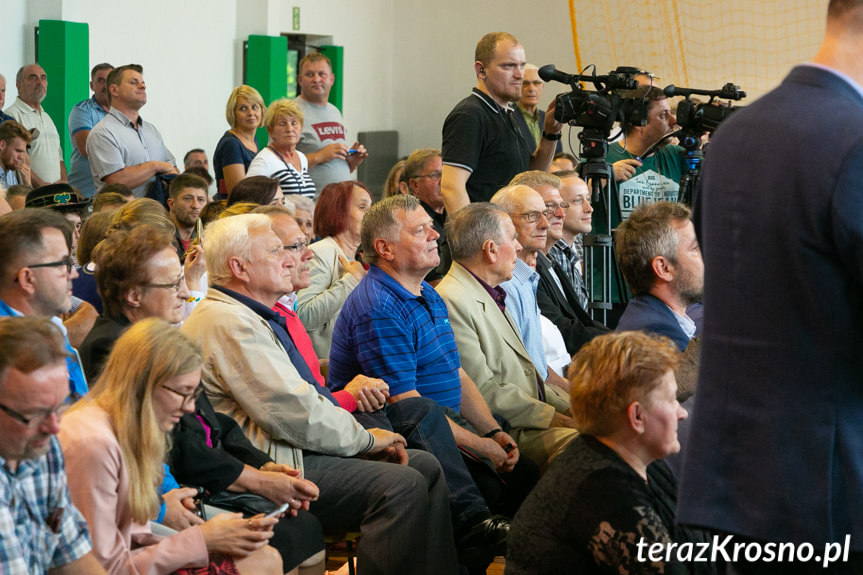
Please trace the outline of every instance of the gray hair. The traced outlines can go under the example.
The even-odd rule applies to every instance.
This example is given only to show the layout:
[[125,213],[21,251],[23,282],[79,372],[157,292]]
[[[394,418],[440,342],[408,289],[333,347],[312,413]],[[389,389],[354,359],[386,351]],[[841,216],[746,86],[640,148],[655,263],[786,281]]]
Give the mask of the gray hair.
[[491,203],[482,202],[467,204],[448,217],[446,224],[447,241],[450,247],[452,258],[457,261],[462,261],[471,258],[481,251],[486,241],[491,240],[497,243],[504,241],[502,228],[503,218],[508,218],[507,212],[499,206]]
[[524,185],[532,188],[535,190],[539,187],[546,185],[550,186],[559,190],[562,184],[559,177],[548,172],[537,170],[533,170],[520,173],[513,177],[508,186]]
[[385,199],[372,205],[366,213],[362,220],[361,235],[364,262],[376,265],[379,257],[374,247],[375,240],[382,239],[393,242],[401,229],[401,223],[396,216],[396,211],[409,212],[421,208],[420,202],[415,196],[399,194]]
[[643,204],[631,213],[628,219],[616,229],[614,241],[621,272],[634,295],[646,294],[652,289],[656,279],[652,266],[653,259],[658,256],[662,256],[674,264],[677,260],[678,237],[672,226],[674,222],[684,221],[690,219],[690,210],[684,205],[673,202],[658,202],[650,204]]
[[250,237],[253,233],[263,230],[271,230],[270,218],[262,214],[243,214],[217,220],[207,225],[204,232],[204,247],[206,251],[206,260],[209,282],[211,286],[223,285],[233,278],[229,263],[230,258],[238,257],[246,261],[251,261],[251,246]]

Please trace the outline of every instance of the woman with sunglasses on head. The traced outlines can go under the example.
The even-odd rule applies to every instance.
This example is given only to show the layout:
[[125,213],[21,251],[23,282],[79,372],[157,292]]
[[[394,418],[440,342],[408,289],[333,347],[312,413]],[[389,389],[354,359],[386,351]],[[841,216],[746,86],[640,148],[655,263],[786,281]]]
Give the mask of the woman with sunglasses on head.
[[192,411],[199,386],[202,361],[200,350],[194,342],[164,321],[149,317],[134,324],[117,341],[102,374],[87,397],[75,405],[63,419],[59,436],[63,449],[72,501],[87,519],[92,538],[94,555],[109,574],[132,573],[201,575],[210,573],[245,574],[282,574],[281,558],[267,544],[277,519],[260,516],[246,520],[239,514],[224,514],[168,537],[160,538],[151,534],[148,523],[159,508],[158,486],[161,482],[168,441],[167,435],[183,415]]

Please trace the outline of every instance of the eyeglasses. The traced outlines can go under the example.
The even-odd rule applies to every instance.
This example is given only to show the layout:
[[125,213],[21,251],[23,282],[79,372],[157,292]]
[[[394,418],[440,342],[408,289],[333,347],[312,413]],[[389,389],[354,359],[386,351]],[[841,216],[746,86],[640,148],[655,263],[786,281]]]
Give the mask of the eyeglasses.
[[288,252],[301,253],[309,244],[309,240],[306,238],[290,245],[284,245],[283,250]]
[[164,385],[161,386],[168,391],[173,393],[182,398],[182,402],[181,405],[184,405],[191,399],[193,403],[199,398],[203,391],[203,387],[202,384],[199,384],[192,393],[183,393]]
[[566,211],[570,205],[567,201],[563,201],[559,203],[552,203],[550,202],[545,204],[546,209],[543,213],[547,218],[554,214],[559,209]]
[[555,214],[558,208],[562,208],[564,211],[568,209],[570,203],[564,202],[557,204],[546,204],[547,209],[541,211],[537,210],[521,213],[513,214],[513,215],[524,219],[529,223],[536,223],[542,215],[547,219],[551,219]]
[[178,294],[184,281],[184,276],[180,276],[176,281],[172,283],[164,284],[148,283],[142,284],[142,287],[152,288],[156,288],[169,289],[172,295]]
[[0,411],[2,411],[12,418],[18,421],[31,429],[35,429],[41,427],[53,414],[59,421],[64,414],[77,400],[81,398],[81,395],[73,392],[66,400],[54,409],[45,411],[38,415],[28,417],[4,405],[0,404]]
[[429,178],[434,181],[440,181],[442,177],[442,172],[438,171],[435,171],[428,174],[413,176],[411,179]]
[[58,261],[53,262],[41,263],[24,266],[24,267],[31,268],[54,267],[65,266],[67,273],[71,273],[72,269],[74,265],[74,260],[71,256],[67,255],[62,259]]

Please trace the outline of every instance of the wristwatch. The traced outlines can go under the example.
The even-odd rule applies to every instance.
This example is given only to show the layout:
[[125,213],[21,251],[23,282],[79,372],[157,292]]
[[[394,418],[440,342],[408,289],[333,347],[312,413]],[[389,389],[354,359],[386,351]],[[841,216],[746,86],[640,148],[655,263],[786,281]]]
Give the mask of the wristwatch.
[[542,138],[552,141],[557,141],[561,140],[562,136],[562,133],[550,134],[546,132],[542,131]]

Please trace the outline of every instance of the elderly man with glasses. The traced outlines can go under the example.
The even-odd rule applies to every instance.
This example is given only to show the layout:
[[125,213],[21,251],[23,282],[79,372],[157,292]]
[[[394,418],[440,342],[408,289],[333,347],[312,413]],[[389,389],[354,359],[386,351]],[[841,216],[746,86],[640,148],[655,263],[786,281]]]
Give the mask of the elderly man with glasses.
[[50,210],[25,208],[0,216],[0,316],[47,316],[62,330],[68,354],[67,362],[70,393],[85,394],[88,389],[86,379],[80,365],[76,351],[69,342],[66,331],[59,316],[69,310],[72,282],[77,276],[71,254],[72,230],[63,216]]
[[[535,194],[519,195],[521,199],[533,197],[528,208],[528,203],[515,202],[515,211],[508,210],[519,232],[519,241],[524,236],[525,252],[534,251],[534,265],[539,278],[536,289],[536,297],[541,314],[550,320],[561,331],[569,355],[573,355],[590,339],[609,331],[607,327],[591,319],[581,306],[576,290],[559,264],[548,257],[549,250],[563,235],[563,228],[569,205],[560,195],[561,180],[555,175],[539,171],[529,171],[518,175],[510,182],[510,186],[528,186]],[[523,258],[526,262],[530,256],[524,254]],[[537,211],[542,211],[542,218],[537,215]],[[530,220],[537,217],[539,222]],[[568,385],[564,384],[564,389],[568,390]]]

